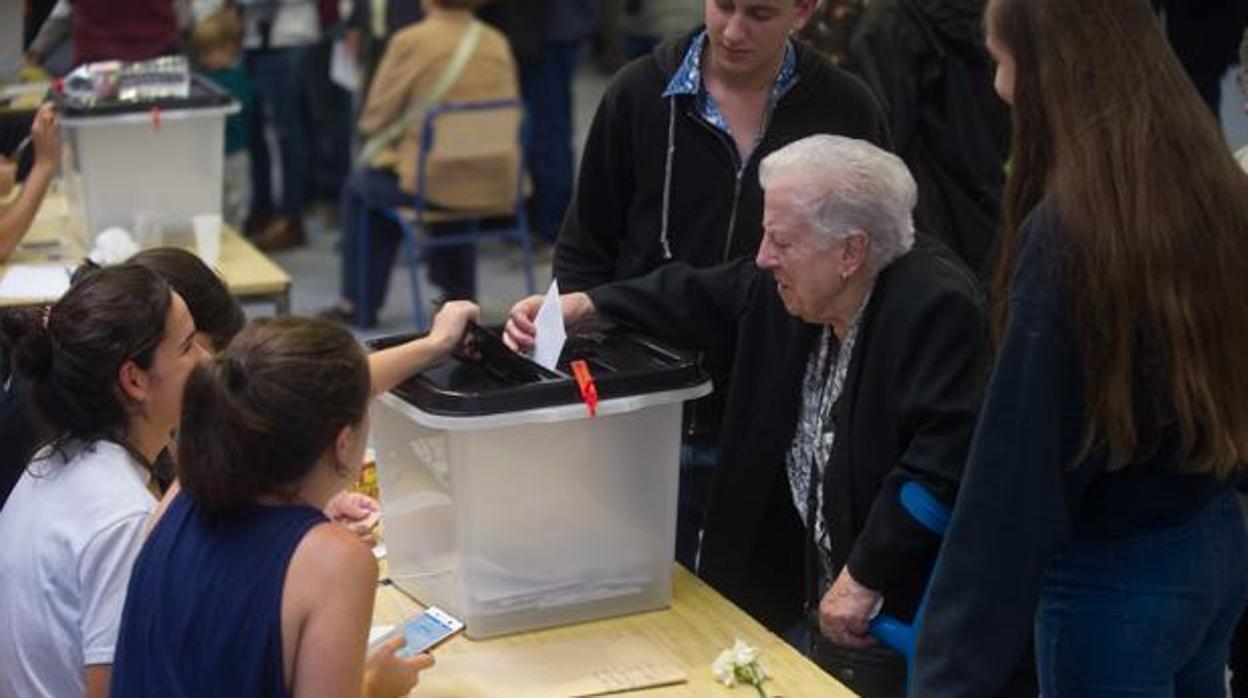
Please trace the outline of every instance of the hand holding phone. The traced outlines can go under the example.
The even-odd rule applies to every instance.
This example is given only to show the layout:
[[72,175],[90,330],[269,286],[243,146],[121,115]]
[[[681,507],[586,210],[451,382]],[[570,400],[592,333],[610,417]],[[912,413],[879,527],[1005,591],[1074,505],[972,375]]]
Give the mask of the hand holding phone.
[[398,634],[389,634],[386,639],[374,644],[367,658],[363,684],[363,695],[367,698],[394,698],[409,694],[419,681],[419,673],[433,666],[434,660],[430,654],[418,654],[409,658],[398,657],[398,651],[403,647],[404,637]]
[[374,646],[391,641],[395,635],[402,634],[406,643],[394,653],[397,658],[405,658],[429,652],[448,641],[464,629],[463,623],[444,611],[435,607],[429,607],[424,612],[405,621],[399,627],[379,640]]

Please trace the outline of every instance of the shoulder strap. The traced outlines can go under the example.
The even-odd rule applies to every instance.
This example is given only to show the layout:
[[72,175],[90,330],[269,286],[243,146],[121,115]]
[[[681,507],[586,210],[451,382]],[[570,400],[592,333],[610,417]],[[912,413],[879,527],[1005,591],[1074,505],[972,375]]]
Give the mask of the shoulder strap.
[[477,45],[484,25],[478,20],[474,19],[460,40],[451,59],[429,92],[416,102],[409,106],[397,120],[376,134],[365,143],[357,159],[357,166],[365,167],[382,151],[394,143],[433,106],[440,101],[462,73]]

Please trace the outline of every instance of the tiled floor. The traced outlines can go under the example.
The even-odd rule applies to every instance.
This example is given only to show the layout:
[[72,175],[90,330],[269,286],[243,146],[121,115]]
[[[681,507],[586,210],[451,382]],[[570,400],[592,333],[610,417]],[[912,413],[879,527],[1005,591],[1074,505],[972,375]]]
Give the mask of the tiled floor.
[[[273,259],[290,273],[293,279],[293,310],[297,313],[311,313],[336,301],[339,288],[339,267],[336,249],[337,231],[325,228],[320,219],[313,217],[309,220],[310,241],[308,245],[296,250],[275,254]],[[506,250],[499,246],[488,246],[481,250],[478,272],[481,288],[480,300],[487,323],[500,321],[513,301],[522,296],[524,291],[518,252]],[[380,315],[378,328],[366,334],[372,336],[407,331],[413,326],[408,276],[403,266],[396,266],[387,302]],[[578,155],[596,107],[608,79],[587,66],[579,75],[575,85],[576,116],[574,126]],[[1243,110],[1244,101],[1236,89],[1232,75],[1228,75],[1224,88],[1223,121],[1231,145],[1238,147],[1248,145],[1248,119]],[[550,282],[549,263],[538,267],[537,281],[540,293]]]

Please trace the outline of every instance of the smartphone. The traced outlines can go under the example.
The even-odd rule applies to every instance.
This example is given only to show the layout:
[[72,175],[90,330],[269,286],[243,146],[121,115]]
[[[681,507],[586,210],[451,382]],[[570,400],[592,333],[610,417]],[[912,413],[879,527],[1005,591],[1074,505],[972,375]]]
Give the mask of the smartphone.
[[[405,658],[432,651],[464,630],[464,624],[449,614],[435,607],[430,607],[423,612],[405,621],[395,632],[403,632],[407,643],[395,653],[396,657]],[[379,640],[378,644],[390,639],[395,633],[391,633]]]

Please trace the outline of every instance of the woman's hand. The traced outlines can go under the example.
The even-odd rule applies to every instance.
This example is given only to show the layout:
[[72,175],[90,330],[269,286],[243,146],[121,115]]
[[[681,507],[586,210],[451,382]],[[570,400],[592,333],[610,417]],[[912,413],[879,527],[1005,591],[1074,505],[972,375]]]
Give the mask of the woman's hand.
[[418,683],[420,672],[434,666],[434,658],[429,654],[420,654],[406,658],[395,657],[395,653],[405,645],[405,639],[402,633],[398,634],[372,651],[366,660],[364,686],[364,695],[370,698],[394,698],[407,695]]
[[59,120],[53,104],[44,104],[39,108],[32,125],[31,134],[34,151],[34,167],[47,170],[49,174],[55,171],[60,159],[62,143]]
[[371,546],[376,544],[375,530],[380,517],[380,506],[376,500],[363,494],[347,491],[343,491],[333,497],[326,506],[324,513],[331,520],[344,526],[367,544]]
[[480,310],[476,304],[466,301],[452,301],[443,305],[433,320],[432,326],[427,338],[433,343],[437,361],[445,360],[457,347],[462,339],[469,321],[479,322]]

